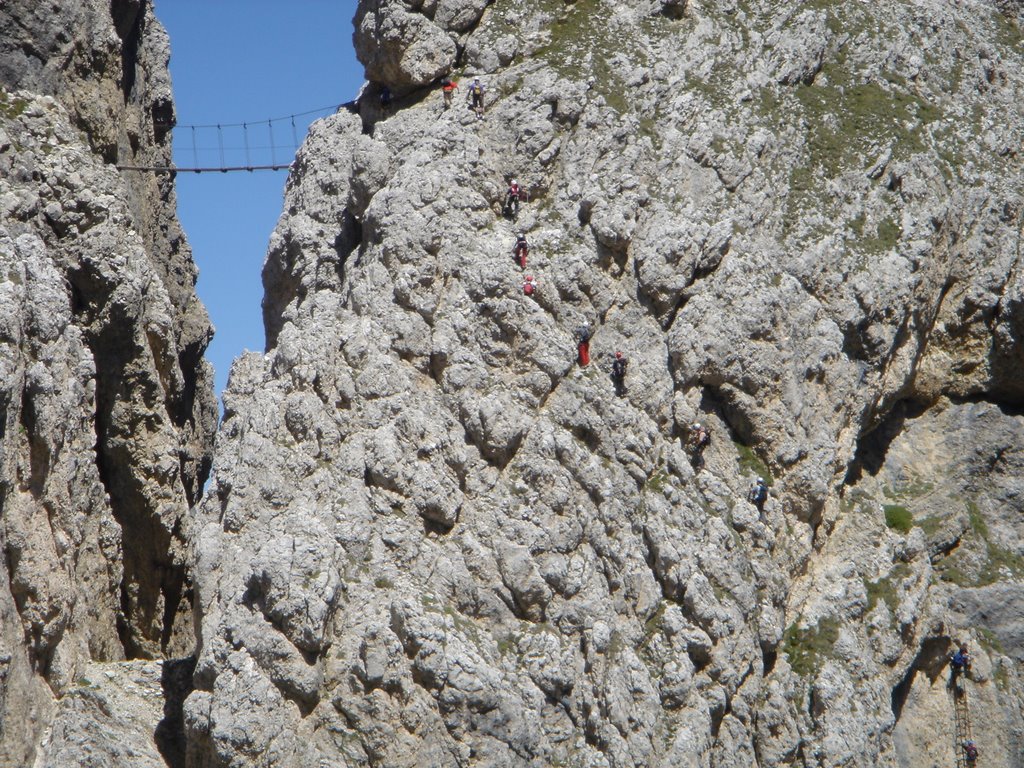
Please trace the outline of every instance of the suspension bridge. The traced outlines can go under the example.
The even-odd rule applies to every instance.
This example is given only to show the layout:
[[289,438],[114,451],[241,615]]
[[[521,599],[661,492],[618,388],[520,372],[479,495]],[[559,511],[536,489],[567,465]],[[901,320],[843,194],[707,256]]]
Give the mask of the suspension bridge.
[[118,170],[157,173],[219,173],[287,170],[300,144],[300,130],[303,137],[313,119],[334,113],[345,104],[333,104],[324,107],[284,116],[244,122],[217,124],[179,124],[175,126],[171,165],[161,166],[117,165]]

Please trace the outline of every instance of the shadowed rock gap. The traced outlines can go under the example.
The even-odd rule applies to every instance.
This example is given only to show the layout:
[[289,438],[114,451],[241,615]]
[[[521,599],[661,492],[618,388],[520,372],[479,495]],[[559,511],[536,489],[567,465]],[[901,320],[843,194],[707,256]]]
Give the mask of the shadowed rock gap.
[[866,471],[868,475],[876,475],[882,467],[891,444],[901,433],[906,422],[919,417],[926,412],[930,405],[919,400],[907,399],[895,403],[885,418],[869,432],[859,437],[853,459],[850,464],[844,481],[844,485],[855,485]]
[[164,700],[163,709],[163,717],[157,726],[153,737],[161,754],[169,768],[185,768],[186,762],[187,747],[183,708],[185,700],[193,690],[192,677],[196,663],[194,656],[182,659],[166,660],[161,667],[161,686]]

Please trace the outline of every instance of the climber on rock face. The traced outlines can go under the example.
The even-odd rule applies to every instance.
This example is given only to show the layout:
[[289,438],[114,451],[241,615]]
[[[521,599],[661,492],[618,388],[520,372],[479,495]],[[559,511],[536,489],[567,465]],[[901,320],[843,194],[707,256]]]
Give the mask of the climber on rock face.
[[703,453],[710,441],[710,428],[695,421],[690,427],[687,439],[687,445],[691,452],[691,462],[695,468],[704,465]]
[[588,322],[584,321],[576,331],[576,337],[578,348],[578,364],[583,367],[588,366],[590,358],[589,349],[589,344],[591,337],[591,331]]
[[484,94],[485,90],[483,85],[480,81],[479,77],[474,77],[473,81],[469,87],[468,92],[468,101],[471,107],[476,113],[479,119],[483,119],[484,109]]
[[528,296],[533,296],[539,286],[534,276],[530,275],[526,275],[524,279],[523,293]]
[[519,233],[517,236],[513,251],[514,256],[522,269],[525,269],[527,265],[527,259],[529,247],[524,233]]
[[390,107],[392,102],[392,95],[390,89],[387,85],[383,85],[380,90],[378,96],[380,104],[383,110],[387,111]]
[[966,645],[961,645],[956,652],[952,655],[950,663],[954,675],[961,673],[965,673],[970,671],[971,659]]
[[759,512],[763,512],[763,508],[768,496],[768,489],[763,477],[758,477],[748,493],[747,499],[756,506]]
[[621,397],[626,394],[625,381],[626,370],[628,362],[621,351],[616,351],[614,360],[612,364],[611,374],[617,395]]
[[505,213],[514,219],[518,215],[520,198],[520,187],[516,179],[512,179],[508,187],[504,209]]
[[441,81],[441,85],[443,94],[444,108],[445,110],[449,109],[452,103],[454,91],[458,87],[456,82],[446,75]]
[[975,765],[978,757],[979,751],[973,740],[966,740],[962,745],[964,752],[966,764],[967,766],[972,767]]

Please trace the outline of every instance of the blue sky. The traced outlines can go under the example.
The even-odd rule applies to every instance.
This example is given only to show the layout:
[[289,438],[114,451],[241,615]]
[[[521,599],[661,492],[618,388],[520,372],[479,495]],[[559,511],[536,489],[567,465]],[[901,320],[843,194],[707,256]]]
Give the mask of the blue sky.
[[[155,13],[170,34],[171,68],[178,124],[174,132],[174,156],[177,167],[210,166],[239,165],[288,164],[294,154],[291,119],[267,125],[266,121],[352,100],[363,82],[363,70],[355,58],[351,41],[354,0],[155,0]],[[197,290],[209,312],[217,333],[206,355],[215,367],[217,396],[224,389],[231,362],[245,349],[263,351],[265,340],[261,315],[262,285],[260,275],[269,237],[281,212],[286,171],[258,171],[229,173],[177,174],[178,212],[200,272]],[[310,121],[327,113],[296,117],[294,133],[301,144]],[[225,125],[246,123],[247,127],[190,129],[189,125]],[[249,145],[249,162],[245,162],[245,145]]]

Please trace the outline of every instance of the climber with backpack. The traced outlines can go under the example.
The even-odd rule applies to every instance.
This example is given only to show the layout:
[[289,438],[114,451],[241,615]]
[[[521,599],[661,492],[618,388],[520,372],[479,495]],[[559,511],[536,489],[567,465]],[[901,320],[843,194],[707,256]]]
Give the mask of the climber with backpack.
[[513,250],[514,256],[521,269],[525,269],[527,265],[527,259],[529,247],[524,233],[518,233]]
[[747,500],[754,504],[760,513],[762,513],[764,505],[768,497],[768,489],[764,479],[762,477],[758,477],[748,493]]
[[443,96],[444,109],[446,110],[450,108],[452,103],[454,91],[458,87],[456,82],[446,75],[441,81],[441,85]]
[[526,275],[524,279],[523,293],[528,296],[533,296],[538,288],[538,284],[534,276],[530,275]]
[[589,348],[589,344],[591,337],[591,332],[588,321],[584,321],[576,330],[575,334],[577,342],[578,362],[581,367],[588,366],[590,359]]
[[703,451],[710,442],[710,428],[695,421],[690,427],[690,444],[692,448],[699,451]]
[[967,739],[962,745],[964,752],[966,764],[969,768],[973,768],[976,763],[979,753],[979,751],[973,740]]
[[473,109],[476,113],[479,119],[483,119],[484,109],[484,94],[485,90],[483,85],[480,81],[479,77],[474,77],[473,81],[469,87],[468,92],[468,101]]
[[507,192],[505,206],[505,211],[507,215],[514,219],[517,217],[519,211],[520,193],[520,187],[515,179],[511,179]]
[[971,659],[966,645],[961,645],[958,649],[952,656],[950,662],[953,674],[970,672]]
[[695,421],[690,427],[687,439],[687,445],[691,452],[691,463],[696,469],[704,464],[703,453],[710,441],[710,427],[705,426]]
[[389,87],[386,85],[382,85],[379,92],[379,102],[381,107],[385,112],[389,110],[392,102],[392,94]]
[[625,381],[626,370],[628,361],[621,351],[616,351],[612,365],[611,374],[617,396],[621,397],[626,394]]

